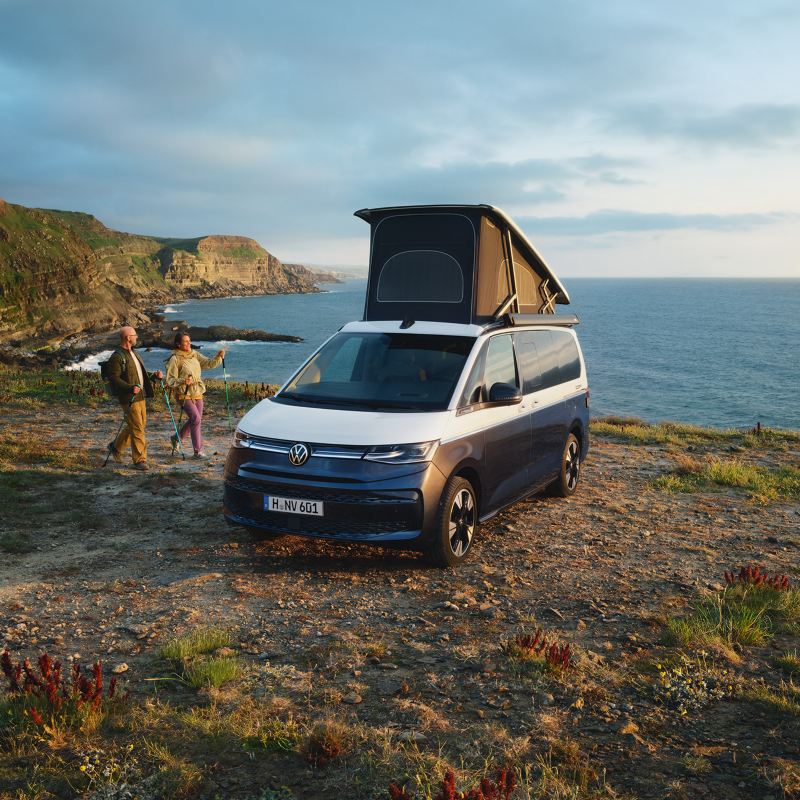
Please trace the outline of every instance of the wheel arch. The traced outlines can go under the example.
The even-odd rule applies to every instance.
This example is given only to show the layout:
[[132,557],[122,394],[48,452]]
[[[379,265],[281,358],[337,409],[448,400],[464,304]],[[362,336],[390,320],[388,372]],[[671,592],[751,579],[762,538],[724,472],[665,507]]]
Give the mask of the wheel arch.
[[473,488],[475,495],[478,515],[483,505],[483,499],[482,494],[483,488],[479,472],[475,466],[469,463],[462,463],[455,468],[451,473],[451,477],[461,477],[469,481]]

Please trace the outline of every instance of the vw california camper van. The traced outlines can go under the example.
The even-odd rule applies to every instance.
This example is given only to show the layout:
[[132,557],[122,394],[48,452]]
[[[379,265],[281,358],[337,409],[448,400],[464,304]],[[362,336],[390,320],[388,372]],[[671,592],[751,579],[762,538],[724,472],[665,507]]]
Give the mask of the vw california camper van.
[[420,549],[441,566],[455,566],[468,556],[478,536],[479,524],[510,504],[541,489],[566,498],[576,490],[588,448],[589,390],[585,364],[575,332],[576,316],[555,314],[556,306],[570,303],[566,290],[513,221],[497,207],[475,206],[423,206],[365,209],[355,213],[371,225],[370,267],[363,319],[344,326],[315,351],[276,394],[253,407],[239,423],[225,466],[224,514],[228,521],[254,530]]

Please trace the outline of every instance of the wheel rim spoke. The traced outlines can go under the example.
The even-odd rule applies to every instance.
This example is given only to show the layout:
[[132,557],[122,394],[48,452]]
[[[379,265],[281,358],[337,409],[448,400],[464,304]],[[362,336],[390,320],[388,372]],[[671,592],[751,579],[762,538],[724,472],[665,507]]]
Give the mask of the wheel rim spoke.
[[574,489],[577,484],[578,480],[580,466],[580,462],[577,443],[573,441],[569,445],[565,457],[565,474],[567,485],[570,490]]
[[451,552],[457,557],[462,557],[469,547],[473,536],[475,520],[474,509],[474,500],[470,491],[463,489],[456,494],[451,509],[448,530],[448,535]]

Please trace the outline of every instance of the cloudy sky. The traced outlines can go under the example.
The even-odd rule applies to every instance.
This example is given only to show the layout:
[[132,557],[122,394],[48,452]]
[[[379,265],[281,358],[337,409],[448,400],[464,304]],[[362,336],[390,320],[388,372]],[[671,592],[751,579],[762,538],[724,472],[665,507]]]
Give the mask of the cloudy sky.
[[324,265],[365,264],[368,252],[368,227],[351,213],[361,207],[418,203],[492,203],[510,212],[561,276],[800,276],[800,5],[794,0],[543,2],[536,0],[432,0],[185,2],[138,0],[0,0],[0,198],[25,205],[90,211],[111,227],[139,233],[178,236],[231,233],[253,236],[281,259]]

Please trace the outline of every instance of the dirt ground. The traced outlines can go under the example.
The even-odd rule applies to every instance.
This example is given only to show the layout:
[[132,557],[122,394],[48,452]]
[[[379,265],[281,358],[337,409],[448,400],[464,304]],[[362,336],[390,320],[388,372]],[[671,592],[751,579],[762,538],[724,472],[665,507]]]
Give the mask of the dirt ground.
[[[327,767],[312,764],[296,751],[262,754],[227,746],[214,759],[189,746],[182,757],[197,761],[203,777],[185,796],[262,798],[387,797],[388,780],[407,780],[418,798],[426,796],[422,773],[430,767],[431,796],[446,763],[468,777],[507,763],[551,766],[565,786],[562,794],[513,794],[522,797],[800,797],[800,709],[754,700],[753,685],[776,690],[790,680],[772,665],[777,654],[797,652],[800,636],[783,631],[764,644],[706,657],[751,690],[679,714],[659,699],[655,665],[675,658],[679,650],[664,643],[665,621],[687,612],[691,604],[724,588],[723,572],[752,562],[800,581],[800,504],[792,498],[757,504],[735,489],[669,494],[651,482],[672,469],[685,445],[641,444],[606,435],[594,436],[577,495],[565,501],[538,496],[519,502],[483,526],[470,561],[457,571],[438,570],[417,554],[289,537],[266,541],[227,526],[220,514],[223,464],[230,438],[224,414],[213,408],[205,424],[208,462],[182,461],[168,454],[169,419],[163,410],[149,414],[150,473],[137,473],[128,464],[103,467],[104,449],[118,423],[118,410],[108,401],[95,408],[31,404],[0,411],[1,433],[20,441],[43,440],[89,458],[77,466],[15,464],[4,471],[21,475],[11,513],[0,514],[0,534],[27,537],[34,550],[0,553],[0,650],[32,658],[44,650],[63,659],[116,667],[140,706],[157,700],[185,707],[235,707],[246,698],[279,700],[308,731],[320,720],[333,720],[361,736],[358,748]],[[249,676],[238,688],[197,692],[169,682],[158,651],[167,641],[193,629],[211,626],[234,631],[233,649]],[[539,627],[572,649],[575,668],[562,675],[528,671],[502,644]],[[28,753],[0,772],[0,797],[23,797],[37,759]],[[800,464],[797,445],[742,456],[775,467]],[[701,455],[731,456],[725,442],[700,445]],[[364,765],[365,742],[372,736],[372,763]]]

